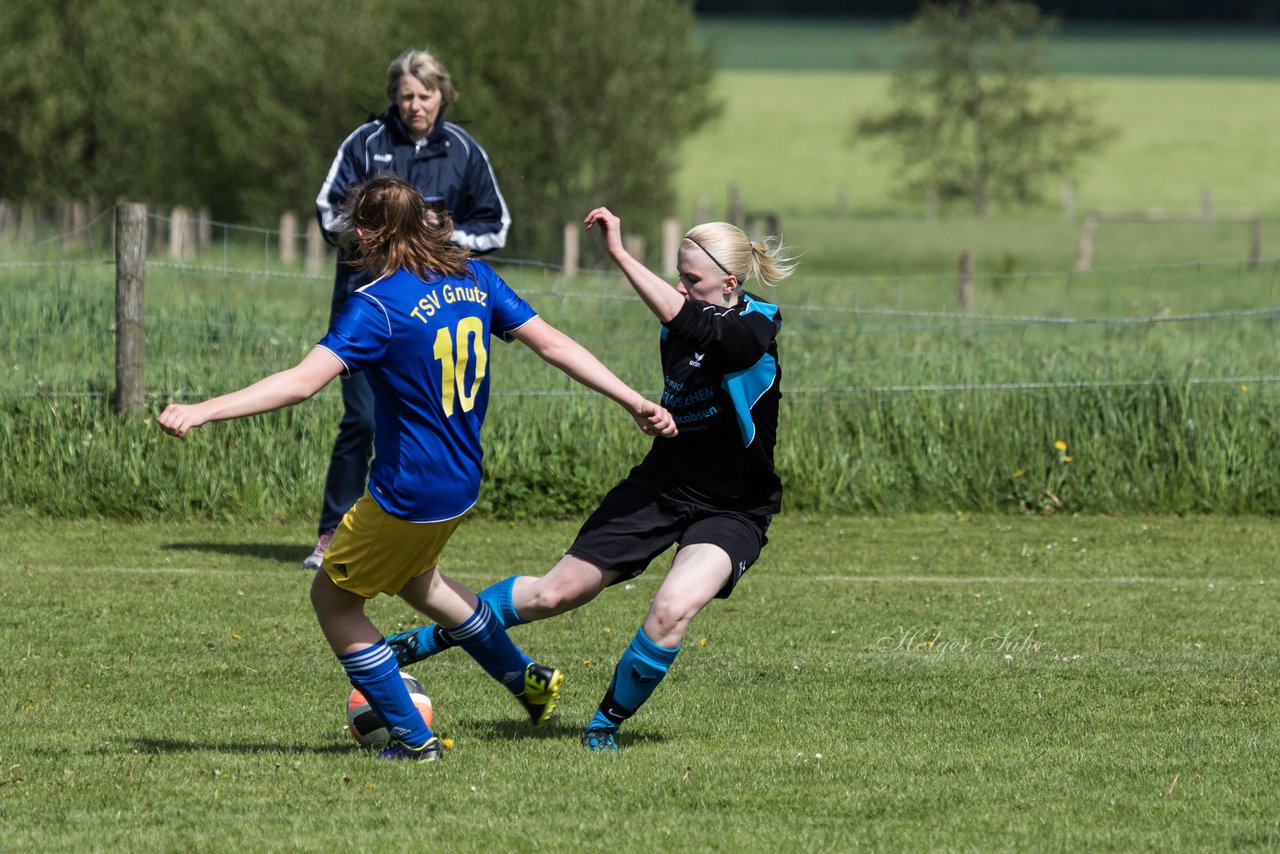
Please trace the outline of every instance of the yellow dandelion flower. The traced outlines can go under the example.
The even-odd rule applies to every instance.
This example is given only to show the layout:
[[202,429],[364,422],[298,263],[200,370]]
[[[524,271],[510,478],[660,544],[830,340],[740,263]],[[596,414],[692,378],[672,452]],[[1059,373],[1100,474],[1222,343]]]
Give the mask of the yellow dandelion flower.
[[1062,457],[1062,459],[1064,463],[1068,463],[1072,461],[1074,457],[1067,455]]
[[441,742],[442,746],[446,749],[453,749],[455,744],[454,740],[451,738],[444,738]]
[[1025,474],[1025,469],[1018,469],[1011,475],[1014,479],[1023,477]]
[[1243,383],[1240,387],[1240,391],[1243,393],[1247,393],[1249,389],[1248,385]]
[[602,632],[606,634],[611,634],[611,628],[607,626],[602,628]]
[[1058,450],[1064,452],[1066,451],[1068,446],[1066,442],[1062,440],[1058,440],[1054,442],[1054,447]]
[[709,638],[705,637],[700,638],[699,643],[699,647],[705,647]]

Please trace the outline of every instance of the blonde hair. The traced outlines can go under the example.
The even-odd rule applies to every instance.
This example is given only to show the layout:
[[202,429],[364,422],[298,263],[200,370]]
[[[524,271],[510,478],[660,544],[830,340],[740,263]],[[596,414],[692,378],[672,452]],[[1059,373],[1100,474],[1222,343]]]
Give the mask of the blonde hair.
[[411,48],[392,60],[387,71],[387,97],[390,102],[396,103],[401,78],[408,75],[418,79],[426,88],[438,90],[441,95],[441,111],[445,109],[457,99],[458,93],[451,81],[451,76],[443,64],[430,52]]
[[410,270],[421,278],[429,278],[437,274],[445,276],[461,276],[469,272],[467,265],[470,254],[468,250],[449,241],[454,224],[446,212],[438,212],[431,218],[421,193],[411,184],[391,175],[375,178],[356,187],[349,195],[336,228],[345,245],[356,244],[361,252],[351,264],[383,276],[402,268]]
[[692,243],[695,250],[704,252],[728,275],[734,275],[742,286],[750,278],[755,278],[763,284],[772,287],[792,273],[797,265],[797,260],[788,256],[779,236],[773,235],[761,241],[751,241],[747,234],[735,225],[725,222],[711,222],[695,226],[686,233],[684,240]]

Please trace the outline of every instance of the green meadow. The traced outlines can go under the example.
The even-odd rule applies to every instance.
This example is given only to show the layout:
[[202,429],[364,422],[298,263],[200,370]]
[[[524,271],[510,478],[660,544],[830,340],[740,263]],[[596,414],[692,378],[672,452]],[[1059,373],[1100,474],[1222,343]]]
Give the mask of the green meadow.
[[[861,217],[923,213],[923,199],[905,199],[895,194],[894,164],[875,143],[848,144],[854,116],[886,105],[888,76],[882,73],[787,71],[722,71],[714,88],[724,107],[720,116],[686,143],[678,180],[682,212],[691,211],[699,198],[707,198],[714,209],[723,212],[729,184],[737,183],[747,209],[773,210],[783,214],[835,214],[838,193],[845,193],[850,214]],[[1270,79],[1116,76],[1066,78],[1066,84],[1096,103],[1098,117],[1119,132],[1113,144],[1082,166],[1075,190],[1077,214],[1094,208],[1199,210],[1202,188],[1212,187],[1218,209],[1256,209],[1270,216],[1280,215],[1280,183],[1269,179],[1280,166],[1277,160],[1280,119],[1273,105],[1280,102],[1280,77]],[[1053,186],[1045,210],[1016,212],[1033,218],[1059,215],[1057,186]]]
[[[855,116],[886,107],[889,73],[900,49],[887,24],[852,24],[831,21],[710,19],[702,24],[701,36],[715,46],[723,68],[713,85],[722,113],[685,143],[677,180],[680,216],[690,219],[698,209],[719,217],[727,214],[730,186],[736,184],[746,211],[778,213],[787,239],[805,252],[809,267],[837,273],[952,272],[961,249],[974,251],[978,268],[990,272],[1070,269],[1083,214],[1095,209],[1200,211],[1203,190],[1210,187],[1216,211],[1256,210],[1268,219],[1280,215],[1280,184],[1268,178],[1279,170],[1280,116],[1272,105],[1280,102],[1280,34],[1275,29],[1144,27],[1069,25],[1049,46],[1045,56],[1066,87],[1095,106],[1099,119],[1117,132],[1111,146],[1084,163],[1072,180],[1075,216],[1063,221],[1059,182],[1048,182],[1041,207],[997,210],[987,222],[975,222],[962,207],[943,209],[938,222],[924,222],[924,199],[902,195],[895,162],[879,144],[849,142]],[[1125,227],[1106,226],[1100,234],[1095,263],[1107,265],[1244,257],[1250,244],[1245,224],[1141,226],[1136,234],[1117,236]],[[1273,229],[1264,228],[1264,253],[1275,257]]]
[[[791,511],[1278,512],[1280,457],[1271,430],[1280,413],[1276,296],[1280,265],[1270,261],[1255,269],[1237,262],[1110,269],[1088,274],[1007,274],[977,277],[968,309],[957,307],[954,277],[798,275],[769,295],[783,307],[783,405],[777,457]],[[65,518],[88,514],[124,518],[307,518],[314,512],[341,403],[335,388],[284,412],[204,427],[182,442],[164,436],[149,420],[170,400],[189,401],[231,390],[297,362],[324,332],[328,279],[158,264],[148,273],[145,417],[122,420],[110,410],[115,378],[110,267],[72,264],[25,270],[31,278],[0,310],[7,336],[0,342],[1,484],[5,505]],[[580,388],[521,347],[490,342],[493,398],[485,429],[486,475],[479,511],[503,518],[580,515],[643,454],[647,441],[615,405]],[[657,324],[615,273],[565,278],[550,271],[505,268],[509,280],[545,317],[585,344],[635,388],[658,395]]]
[[[788,514],[777,520],[771,545],[731,599],[714,603],[697,619],[672,672],[624,731],[618,755],[590,755],[577,741],[661,578],[665,559],[629,587],[615,587],[579,611],[511,633],[531,654],[568,674],[559,715],[545,730],[530,731],[518,706],[457,650],[413,667],[435,704],[435,728],[451,744],[442,761],[426,766],[379,762],[359,751],[343,730],[346,682],[315,627],[296,560],[310,530],[307,523],[143,524],[6,517],[7,547],[0,561],[0,667],[7,723],[0,731],[0,818],[4,850],[330,850],[339,845],[409,851],[431,836],[456,851],[531,850],[834,851],[859,850],[1269,850],[1280,845],[1275,808],[1278,658],[1267,649],[1274,622],[1273,564],[1280,534],[1272,521],[1248,517],[940,515],[837,518]],[[445,569],[477,588],[514,571],[536,571],[553,563],[575,530],[574,522],[505,523],[465,522],[444,556]],[[404,604],[381,597],[369,612],[386,631],[415,624]]]
[[[517,706],[458,651],[414,667],[436,704],[436,729],[451,745],[439,764],[380,763],[356,748],[342,727],[347,684],[316,629],[298,562],[309,547],[340,402],[335,388],[283,412],[200,429],[184,443],[162,435],[151,420],[167,402],[219,394],[296,362],[324,332],[332,276],[307,277],[273,259],[272,235],[230,227],[210,255],[178,265],[153,246],[146,289],[146,413],[139,419],[114,414],[114,292],[109,219],[91,228],[88,248],[0,246],[0,513],[7,539],[0,565],[0,850],[411,850],[430,840],[456,851],[1263,850],[1280,848],[1275,806],[1278,660],[1271,648],[1280,491],[1280,318],[1276,243],[1280,71],[1270,32],[1069,27],[1050,60],[1121,134],[1077,179],[1075,218],[1063,219],[1055,186],[1043,208],[1000,211],[983,223],[954,208],[927,223],[921,200],[898,197],[888,160],[845,141],[854,113],[883,103],[893,51],[881,26],[711,21],[702,34],[721,31],[720,117],[685,144],[677,180],[684,219],[705,201],[721,217],[733,182],[749,211],[776,213],[803,266],[769,297],[782,305],[783,408],[777,457],[787,496],[764,553],[734,596],[699,615],[670,676],[626,729],[617,756],[589,755],[577,741],[670,561],[561,618],[512,631],[518,644],[569,675],[558,719],[531,732]],[[598,497],[644,453],[646,441],[615,406],[586,394],[522,348],[495,343],[482,501],[445,552],[444,569],[472,587],[553,565]],[[589,260],[575,279],[547,265],[502,265],[501,272],[546,318],[579,339],[636,388],[658,392],[657,327],[622,279]],[[1246,226],[1222,222],[1102,226],[1091,272],[1070,272],[1083,213],[1094,208],[1198,209],[1206,185],[1218,210],[1254,207],[1266,216],[1263,263],[1248,266]],[[404,605],[381,596],[368,611],[388,633],[419,623]],[[967,248],[977,268],[969,303],[959,304],[955,260]]]

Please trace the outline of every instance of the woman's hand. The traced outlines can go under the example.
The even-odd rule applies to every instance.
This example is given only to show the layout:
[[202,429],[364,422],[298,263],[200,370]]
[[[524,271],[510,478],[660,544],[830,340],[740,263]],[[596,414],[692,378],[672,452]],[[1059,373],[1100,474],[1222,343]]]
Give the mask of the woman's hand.
[[184,439],[189,431],[206,423],[206,419],[199,414],[199,405],[169,404],[157,419],[157,424],[169,435]]
[[665,408],[644,399],[640,404],[637,410],[632,411],[633,418],[641,430],[647,435],[671,438],[677,435],[677,429],[672,415]]
[[612,256],[617,257],[625,252],[622,241],[620,219],[605,207],[599,207],[589,212],[584,221],[586,228],[591,229],[595,224],[600,224],[601,238],[607,252]]

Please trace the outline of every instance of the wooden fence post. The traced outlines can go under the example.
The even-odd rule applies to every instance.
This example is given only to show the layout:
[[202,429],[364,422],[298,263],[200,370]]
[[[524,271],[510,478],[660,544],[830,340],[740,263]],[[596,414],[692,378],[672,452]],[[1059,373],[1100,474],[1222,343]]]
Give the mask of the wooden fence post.
[[0,245],[7,245],[9,242],[10,234],[13,229],[14,221],[14,212],[11,204],[5,199],[0,198]]
[[20,210],[17,237],[17,243],[21,245],[31,242],[35,239],[37,232],[37,215],[33,204],[29,201],[23,201]]
[[182,226],[180,244],[180,257],[183,262],[195,260],[198,250],[198,228],[197,221],[190,211],[186,211]]
[[1214,216],[1213,188],[1210,186],[1203,186],[1201,193],[1201,217],[1205,220],[1212,220]]
[[1260,215],[1254,217],[1251,221],[1251,230],[1249,264],[1250,268],[1256,269],[1261,265],[1262,251],[1262,219]]
[[928,222],[934,222],[938,219],[939,199],[936,187],[929,185],[925,191],[925,220]]
[[287,266],[295,266],[297,259],[296,247],[297,237],[297,215],[291,211],[286,211],[281,215],[279,237],[279,256],[281,263]]
[[568,279],[577,276],[579,269],[579,227],[574,221],[565,225],[563,234],[564,244],[562,266],[563,276]]
[[183,260],[184,236],[189,227],[187,222],[190,218],[186,208],[179,206],[171,210],[168,240],[169,256],[180,261]]
[[71,202],[63,200],[55,203],[55,222],[56,232],[59,236],[61,245],[65,249],[69,242],[72,223]]
[[87,224],[87,210],[84,202],[80,200],[69,200],[59,204],[59,215],[60,243],[63,250],[80,250],[86,248],[88,244],[85,228]]
[[201,255],[208,253],[212,247],[212,225],[209,207],[200,207],[197,212],[196,245],[196,254]]
[[1090,269],[1093,251],[1093,247],[1099,220],[1098,213],[1091,213],[1086,216],[1082,229],[1077,249],[1074,267],[1075,271],[1086,271]]
[[959,265],[957,285],[957,303],[960,311],[968,311],[972,301],[974,266],[972,252],[968,249],[964,249],[959,256]]
[[727,221],[740,227],[743,219],[743,208],[739,188],[736,183],[731,183],[728,188],[729,199],[728,216]]
[[700,197],[696,200],[693,215],[693,224],[696,225],[710,221],[710,201],[705,197]]
[[306,251],[304,263],[304,272],[310,276],[317,276],[321,274],[325,256],[325,240],[318,220],[313,216],[309,221],[306,238]]
[[96,194],[91,194],[85,199],[86,213],[86,224],[92,223],[102,212],[99,199]]
[[1075,217],[1075,199],[1074,188],[1072,184],[1068,182],[1063,182],[1060,187],[1062,214],[1064,221],[1073,221]]
[[662,274],[669,277],[677,275],[678,253],[682,238],[679,219],[675,217],[668,217],[663,220],[662,227]]
[[624,249],[634,258],[644,264],[645,259],[646,245],[644,237],[639,235],[623,235],[623,241]]
[[141,414],[144,403],[144,287],[145,271],[146,207],[136,203],[121,203],[116,210],[115,247],[116,257],[116,412],[123,414]]

